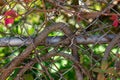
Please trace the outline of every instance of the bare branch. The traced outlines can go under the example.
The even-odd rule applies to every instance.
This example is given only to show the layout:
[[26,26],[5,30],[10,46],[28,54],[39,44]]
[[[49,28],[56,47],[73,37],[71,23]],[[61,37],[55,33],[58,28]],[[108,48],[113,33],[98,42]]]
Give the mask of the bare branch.
[[[72,61],[74,63],[74,67],[77,68],[77,66],[79,66],[85,75],[86,74],[87,74],[85,70],[79,63],[80,62],[76,60],[75,57],[72,56],[72,55],[62,52],[57,52],[54,50],[51,51],[45,55],[39,57],[40,59],[39,63],[40,62],[43,62],[47,60],[52,57],[57,56],[61,56],[68,60]],[[18,80],[29,68],[30,70],[32,66],[37,62],[39,62],[34,58],[31,62],[27,63],[23,68],[24,69],[21,69],[19,73],[15,79],[16,80]],[[76,72],[80,73],[79,70]],[[83,79],[79,79],[77,80],[81,80]],[[81,78],[81,76],[78,77]],[[77,75],[79,75],[78,73]]]
[[120,36],[120,31],[115,38],[111,41],[106,49],[104,54],[103,61],[106,61],[108,58],[111,50],[115,45],[116,44],[119,42]]
[[35,61],[31,60],[33,61],[31,61],[24,66],[17,75],[15,79],[13,80],[19,80],[22,75],[29,69],[32,69],[30,68],[34,65]]
[[6,80],[7,77],[12,73],[14,69],[12,68],[18,66],[20,63],[24,61],[24,59],[26,59],[31,53],[41,42],[45,40],[49,33],[53,31],[58,30],[58,29],[63,31],[64,32],[66,36],[70,36],[72,32],[71,31],[67,26],[66,24],[62,23],[56,23],[54,24],[50,25],[52,26],[47,27],[39,34],[38,35],[33,41],[33,43],[28,46],[20,55],[15,58],[14,59],[9,66],[9,67],[6,68],[6,71],[3,71],[0,76],[1,80]]

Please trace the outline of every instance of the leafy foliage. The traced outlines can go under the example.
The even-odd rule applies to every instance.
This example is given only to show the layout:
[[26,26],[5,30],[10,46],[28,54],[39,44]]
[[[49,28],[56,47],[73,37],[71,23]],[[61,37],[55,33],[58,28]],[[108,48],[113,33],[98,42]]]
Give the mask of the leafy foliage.
[[[111,38],[103,38],[109,35],[117,35],[120,31],[120,0],[63,0],[5,0],[1,0],[0,3],[1,16],[0,17],[0,38],[9,37],[10,39],[13,37],[17,37],[23,40],[27,37],[26,41],[19,46],[14,46],[7,44],[7,47],[0,47],[0,78],[2,79],[2,74],[6,72],[7,73],[6,69],[13,70],[6,78],[6,80],[14,80],[12,79],[18,80],[20,79],[29,80],[76,80],[80,78],[83,80],[109,80],[113,79],[115,80],[119,80],[120,70],[119,62],[119,57],[120,49],[119,51],[120,44],[119,46],[119,41],[115,44],[109,52],[109,57],[104,62],[106,48],[111,40]],[[34,48],[29,56],[22,60],[21,57],[21,63],[12,68],[10,67],[12,62],[25,52],[28,47],[33,44]],[[62,29],[67,27],[64,25],[61,26],[60,30],[49,31],[51,25],[57,23],[61,23],[59,22],[65,23],[72,33],[71,35],[66,34],[64,29]],[[42,40],[41,45],[35,45],[36,38],[45,30],[50,34],[46,34],[48,38],[46,40],[46,36],[43,35],[44,39]],[[76,37],[82,37],[84,43],[78,44],[76,42]],[[59,37],[63,37],[62,38],[59,43],[56,44],[54,39]],[[23,45],[27,41],[31,41],[30,45]],[[85,42],[90,40],[89,36],[93,36],[91,41],[89,43]],[[97,42],[96,40],[96,36],[101,36]],[[107,44],[103,44],[99,41],[103,40]],[[51,40],[52,44],[46,42]],[[28,49],[28,53],[29,51],[31,49]]]

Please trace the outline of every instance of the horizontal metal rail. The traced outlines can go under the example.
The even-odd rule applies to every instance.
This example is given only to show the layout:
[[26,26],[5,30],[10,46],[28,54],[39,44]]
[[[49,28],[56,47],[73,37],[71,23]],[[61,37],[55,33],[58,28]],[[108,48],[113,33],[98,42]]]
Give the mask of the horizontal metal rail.
[[[110,34],[112,35],[98,36],[75,36],[74,39],[76,39],[78,45],[79,44],[98,44],[96,43],[102,44],[110,42],[116,35]],[[33,38],[18,37],[12,37],[8,38],[10,37],[6,37],[4,38],[0,38],[0,47],[15,46],[29,45],[30,44],[33,42]],[[64,37],[66,36],[57,36],[53,37],[47,37],[45,41],[41,42],[40,45],[49,45],[53,46],[60,42],[63,44],[68,44],[71,42],[69,40]],[[64,40],[66,41],[63,41]],[[71,41],[72,43],[72,40]]]

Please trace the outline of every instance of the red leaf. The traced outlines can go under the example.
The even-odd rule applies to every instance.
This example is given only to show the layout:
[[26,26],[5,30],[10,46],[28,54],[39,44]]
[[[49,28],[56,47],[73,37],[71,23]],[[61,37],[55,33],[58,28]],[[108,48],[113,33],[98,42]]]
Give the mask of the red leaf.
[[5,25],[7,26],[9,24],[13,24],[14,22],[14,18],[7,18],[3,19],[5,20]]
[[33,1],[31,0],[25,0],[23,1],[27,3]]
[[114,20],[113,21],[117,19],[118,19],[118,15],[115,15],[115,14],[111,16],[110,19],[110,20]]
[[17,12],[13,10],[8,10],[10,11],[6,11],[4,15],[7,16],[11,16],[9,17],[16,18],[18,16]]
[[81,21],[81,14],[79,12],[77,15],[77,20],[78,22]]
[[112,25],[115,27],[118,27],[119,23],[119,20],[117,19],[115,20],[114,21]]
[[18,17],[18,16],[17,12],[13,10],[8,10],[10,11],[6,11],[4,15],[7,17],[4,19],[6,27],[7,26],[9,25],[7,24],[13,24],[16,17]]
[[81,20],[81,18],[79,17],[77,17],[77,21],[80,22]]

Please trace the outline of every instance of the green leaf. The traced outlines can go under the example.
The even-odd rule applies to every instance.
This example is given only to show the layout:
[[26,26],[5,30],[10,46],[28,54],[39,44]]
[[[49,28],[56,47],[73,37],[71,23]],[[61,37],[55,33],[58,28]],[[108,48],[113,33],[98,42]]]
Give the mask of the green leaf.
[[30,74],[25,74],[23,75],[24,79],[25,80],[34,80],[33,76]]

